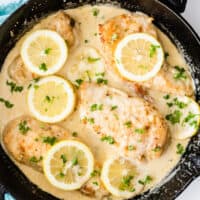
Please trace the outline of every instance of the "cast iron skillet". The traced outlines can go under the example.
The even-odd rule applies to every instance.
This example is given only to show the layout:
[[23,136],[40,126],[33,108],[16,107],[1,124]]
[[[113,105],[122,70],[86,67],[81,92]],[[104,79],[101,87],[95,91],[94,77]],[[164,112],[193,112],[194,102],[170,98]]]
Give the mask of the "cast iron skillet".
[[[196,85],[196,97],[199,102],[200,100],[200,89],[199,85],[200,79],[200,41],[197,35],[192,29],[180,16],[158,1],[154,0],[117,0],[112,4],[120,4],[122,8],[125,8],[131,11],[142,11],[155,18],[155,22],[179,47],[184,54],[191,67],[191,72]],[[15,44],[22,34],[34,25],[38,19],[60,9],[72,8],[87,4],[106,3],[110,2],[106,0],[73,0],[70,2],[66,0],[30,0],[27,4],[23,6],[14,13],[0,28],[0,65],[1,67],[8,52]],[[173,170],[156,189],[136,197],[132,200],[174,200],[194,179],[200,175],[200,130],[198,134],[192,138],[190,143],[186,151],[178,165]],[[36,186],[29,181],[11,161],[0,146],[0,200],[4,199],[4,193],[9,192],[18,200],[56,200],[56,198],[42,191]],[[176,11],[183,11],[186,0],[181,0],[177,1],[168,0],[169,5],[173,7]],[[166,4],[167,0],[163,0]],[[184,4],[176,4],[177,2]]]

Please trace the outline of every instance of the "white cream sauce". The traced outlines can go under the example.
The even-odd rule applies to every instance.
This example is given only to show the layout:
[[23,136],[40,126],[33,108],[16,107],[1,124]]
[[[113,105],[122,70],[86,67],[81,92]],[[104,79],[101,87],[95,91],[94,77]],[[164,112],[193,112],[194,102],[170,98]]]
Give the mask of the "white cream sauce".
[[[73,57],[76,53],[78,51],[86,46],[95,47],[103,56],[103,51],[98,36],[94,33],[98,33],[98,24],[104,22],[108,19],[121,14],[129,12],[127,11],[116,7],[108,6],[99,6],[98,8],[100,11],[98,16],[94,18],[92,10],[94,8],[90,6],[87,6],[65,11],[74,18],[76,22],[80,24],[80,34],[78,34],[79,46],[71,49],[69,55],[67,63],[59,73],[66,78],[68,78],[68,74],[67,72],[75,58]],[[11,120],[17,117],[25,114],[30,115],[28,108],[26,96],[27,96],[27,91],[26,86],[22,93],[11,93],[6,85],[6,80],[9,79],[7,71],[9,65],[19,52],[23,39],[23,37],[10,52],[6,59],[1,73],[0,74],[0,96],[15,104],[12,109],[7,109],[2,103],[0,106],[1,113],[0,118],[1,132],[6,124]],[[180,155],[176,154],[176,145],[179,143],[186,147],[188,143],[188,140],[179,141],[175,139],[171,139],[164,152],[160,158],[147,162],[141,162],[140,166],[144,174],[148,174],[153,177],[153,181],[146,189],[153,187],[157,184],[170,172],[180,159]],[[86,129],[80,122],[77,110],[67,119],[59,124],[65,128],[71,133],[77,130],[79,139],[90,147],[97,162],[102,164],[105,159],[114,155],[115,153],[111,146],[101,142],[98,138],[98,136]],[[78,191],[69,192],[60,190],[54,187],[48,182],[43,174],[36,171],[31,168],[16,162],[17,165],[28,178],[32,182],[39,186],[43,190],[59,198],[69,200],[75,200],[82,199],[80,200],[91,199],[88,197],[84,196]],[[168,62],[172,65],[179,65],[188,68],[182,56],[174,45],[168,38],[168,37],[158,30],[159,38],[166,52],[169,52]],[[107,77],[109,84],[118,88],[118,84]],[[41,29],[43,26],[43,20],[41,23],[36,25],[32,30]],[[123,88],[123,84],[119,87],[127,91],[127,88]],[[85,44],[85,40],[89,40],[87,44]],[[156,93],[154,91],[154,98]]]

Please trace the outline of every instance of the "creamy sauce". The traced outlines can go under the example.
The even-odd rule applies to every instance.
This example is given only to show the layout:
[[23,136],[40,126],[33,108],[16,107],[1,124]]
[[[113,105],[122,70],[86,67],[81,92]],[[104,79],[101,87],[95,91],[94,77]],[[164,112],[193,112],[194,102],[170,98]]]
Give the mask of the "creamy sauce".
[[[94,33],[98,33],[98,24],[104,22],[108,19],[121,14],[129,12],[119,8],[108,6],[99,6],[100,11],[98,17],[94,17],[92,13],[92,7],[88,6],[87,6],[65,11],[74,18],[76,22],[80,24],[79,44],[78,49],[76,46],[70,50],[68,61],[59,74],[68,79],[70,79],[68,71],[75,58],[73,57],[76,53],[78,51],[85,46],[91,46],[95,48],[103,55],[104,55],[98,36]],[[0,104],[1,114],[0,118],[1,132],[8,122],[13,119],[24,114],[31,115],[29,112],[26,98],[27,92],[26,85],[22,93],[11,93],[6,85],[6,82],[9,78],[7,72],[9,65],[19,52],[23,39],[23,37],[10,52],[5,61],[0,77],[0,96],[15,104],[15,105],[12,109],[8,109],[2,104]],[[175,139],[171,139],[163,154],[160,158],[146,162],[141,162],[140,165],[143,172],[152,176],[153,180],[146,189],[153,187],[157,184],[170,172],[180,159],[180,155],[176,153],[176,147],[177,143],[181,143],[185,147],[188,145],[188,140],[179,141]],[[115,152],[110,145],[103,143],[99,140],[97,135],[86,129],[80,122],[78,111],[75,111],[69,118],[59,124],[71,133],[75,131],[78,132],[78,138],[90,147],[98,163],[102,164],[105,159],[113,156]],[[54,187],[48,182],[43,174],[36,171],[31,168],[14,161],[17,165],[30,180],[32,182],[39,186],[43,190],[59,198],[64,199],[71,199],[76,200],[80,199],[85,200],[90,198],[83,195],[78,191],[67,192],[58,189]],[[188,68],[183,57],[171,41],[161,31],[157,30],[158,32],[159,38],[166,52],[169,52],[168,62],[172,65],[179,65]],[[123,85],[119,85],[108,76],[107,78],[110,85],[127,91],[127,88],[123,88]],[[41,23],[36,25],[32,30],[42,29],[44,19]],[[157,98],[162,98],[158,92]],[[155,99],[156,92],[152,93]],[[85,40],[89,40],[87,44],[85,44]]]

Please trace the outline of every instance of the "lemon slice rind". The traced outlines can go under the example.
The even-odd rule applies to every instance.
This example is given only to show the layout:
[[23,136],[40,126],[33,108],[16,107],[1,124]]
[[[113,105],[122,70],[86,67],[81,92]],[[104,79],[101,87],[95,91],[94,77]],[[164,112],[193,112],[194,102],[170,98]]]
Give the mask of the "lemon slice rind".
[[[89,179],[94,167],[94,159],[92,154],[88,147],[82,143],[77,141],[71,140],[65,140],[67,141],[62,141],[53,146],[47,153],[43,161],[43,167],[44,173],[49,182],[54,186],[61,189],[66,190],[74,190],[78,189]],[[84,152],[84,154],[86,157],[88,161],[88,168],[86,174],[85,173],[84,177],[80,177],[78,181],[74,183],[69,184],[62,182],[57,181],[53,175],[52,176],[50,162],[56,152],[57,152],[63,147],[71,147],[75,147],[80,151]]]
[[33,100],[34,98],[35,88],[33,87],[29,89],[28,96],[28,105],[31,113],[39,120],[43,122],[52,123],[54,123],[59,122],[63,120],[72,113],[73,110],[75,105],[75,95],[72,87],[70,83],[66,80],[60,77],[56,76],[50,76],[48,77],[42,78],[37,84],[38,88],[39,86],[45,83],[51,82],[55,82],[62,85],[65,89],[68,98],[67,105],[63,111],[63,112],[53,117],[50,117],[43,115],[35,108]]
[[[110,165],[116,160],[120,158],[118,157],[114,157],[109,159],[104,162],[101,174],[101,179],[104,185],[109,192],[115,196],[120,197],[126,198],[130,198],[138,194],[139,194],[139,193],[143,188],[143,186],[139,184],[137,184],[137,188],[136,190],[132,192],[126,191],[122,191],[118,189],[111,184],[108,176],[110,168]],[[115,175],[117,176],[120,174]]]
[[[164,54],[160,43],[152,36],[148,34],[144,33],[136,33],[134,34],[128,35],[128,36],[121,40],[117,46],[117,47],[114,54],[115,58],[115,62],[118,70],[121,75],[125,78],[131,81],[135,81],[140,82],[148,80],[155,76],[159,71],[162,66],[164,59]],[[151,71],[143,75],[136,75],[126,70],[121,62],[121,56],[123,47],[127,45],[131,40],[137,40],[140,39],[146,40],[152,44],[158,46],[160,46],[161,47],[157,49],[157,52],[158,60],[156,64]]]
[[[57,32],[49,30],[44,30],[38,30],[30,34],[24,41],[21,48],[21,56],[24,63],[28,70],[32,71],[31,72],[41,76],[44,76],[51,75],[59,71],[62,67],[66,61],[68,56],[68,49],[65,41]],[[32,56],[28,54],[28,49],[30,48],[31,44],[33,41],[37,41],[37,38],[41,36],[42,36],[48,38],[48,37],[54,41],[56,41],[56,43],[59,47],[61,55],[60,53],[60,56],[59,61],[52,66],[52,67],[45,71],[40,70],[39,67],[39,66],[34,65],[30,58]]]

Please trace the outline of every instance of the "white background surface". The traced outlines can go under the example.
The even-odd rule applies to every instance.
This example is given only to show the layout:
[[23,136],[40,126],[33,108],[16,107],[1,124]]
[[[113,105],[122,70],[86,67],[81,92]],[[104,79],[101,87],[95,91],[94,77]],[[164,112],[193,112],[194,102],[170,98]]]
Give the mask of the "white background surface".
[[[200,37],[200,0],[188,0],[187,6],[185,12],[183,13],[183,17],[190,23],[199,35]],[[193,181],[193,182],[176,200],[200,200],[200,176],[197,180]],[[200,57],[200,53],[199,51],[199,55]]]

